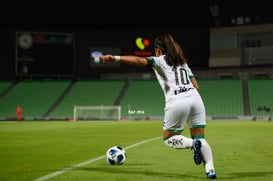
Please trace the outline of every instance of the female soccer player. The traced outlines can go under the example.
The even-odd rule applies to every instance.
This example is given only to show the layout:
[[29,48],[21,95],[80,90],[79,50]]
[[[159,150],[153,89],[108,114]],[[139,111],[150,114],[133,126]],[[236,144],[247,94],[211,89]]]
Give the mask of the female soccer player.
[[[167,145],[176,149],[186,149],[190,148],[193,149],[194,159],[195,164],[200,165],[203,161],[207,178],[212,179],[216,179],[216,174],[213,161],[212,151],[210,145],[206,142],[204,130],[206,125],[206,117],[204,104],[198,90],[199,89],[197,81],[187,63],[187,61],[180,46],[173,38],[171,34],[165,34],[155,38],[154,45],[155,56],[145,57],[132,56],[130,55],[126,56],[104,55],[99,57],[102,62],[119,62],[139,66],[150,66],[154,71],[158,81],[164,93],[165,99],[165,111],[163,125],[163,139],[166,144]],[[182,135],[186,123],[190,129],[191,139]]]

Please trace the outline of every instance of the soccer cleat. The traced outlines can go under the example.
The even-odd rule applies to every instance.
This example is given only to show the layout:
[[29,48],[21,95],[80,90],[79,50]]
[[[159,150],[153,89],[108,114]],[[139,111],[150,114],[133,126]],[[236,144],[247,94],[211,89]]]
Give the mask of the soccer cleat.
[[193,148],[194,154],[194,160],[195,164],[199,165],[200,164],[203,162],[203,157],[201,151],[201,141],[197,139],[198,140],[194,140],[192,150]]
[[210,170],[207,174],[206,172],[207,176],[207,178],[210,179],[216,179],[216,174],[214,170]]

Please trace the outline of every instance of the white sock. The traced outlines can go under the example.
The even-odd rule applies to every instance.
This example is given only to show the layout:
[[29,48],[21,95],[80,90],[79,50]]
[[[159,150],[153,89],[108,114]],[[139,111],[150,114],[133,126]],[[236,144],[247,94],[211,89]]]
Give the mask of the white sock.
[[193,144],[193,140],[190,138],[184,137],[186,136],[179,135],[175,135],[164,141],[166,144],[167,145],[174,148],[178,149],[191,148]]
[[200,142],[202,143],[201,150],[203,157],[203,159],[205,163],[205,167],[206,173],[210,171],[209,170],[213,169],[214,171],[214,165],[213,160],[212,151],[210,146],[205,139],[202,138],[198,140],[202,141]]

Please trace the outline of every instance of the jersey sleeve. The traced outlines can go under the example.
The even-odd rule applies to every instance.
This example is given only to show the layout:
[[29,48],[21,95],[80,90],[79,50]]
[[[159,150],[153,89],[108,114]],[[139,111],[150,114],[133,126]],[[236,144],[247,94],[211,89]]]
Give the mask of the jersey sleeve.
[[188,72],[189,78],[194,78],[195,77],[191,69],[188,65],[189,64],[185,64],[185,68],[186,67]]
[[148,62],[146,66],[149,67],[153,68],[154,67],[156,66],[156,61],[155,57],[146,57],[147,61]]
[[157,56],[149,56],[151,57],[146,57],[147,61],[148,59],[148,65],[146,66],[151,66],[153,68],[165,66],[163,65],[166,64],[165,59],[164,60],[165,56],[155,57]]

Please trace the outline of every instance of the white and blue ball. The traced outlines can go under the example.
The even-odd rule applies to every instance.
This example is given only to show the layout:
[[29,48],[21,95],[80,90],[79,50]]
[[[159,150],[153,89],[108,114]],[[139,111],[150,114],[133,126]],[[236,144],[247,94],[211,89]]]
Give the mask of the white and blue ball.
[[109,148],[106,153],[106,159],[109,164],[114,165],[121,165],[125,162],[126,158],[127,157],[126,152],[122,147],[118,146],[114,146],[110,148]]

